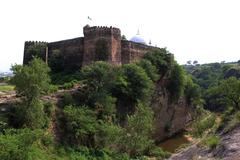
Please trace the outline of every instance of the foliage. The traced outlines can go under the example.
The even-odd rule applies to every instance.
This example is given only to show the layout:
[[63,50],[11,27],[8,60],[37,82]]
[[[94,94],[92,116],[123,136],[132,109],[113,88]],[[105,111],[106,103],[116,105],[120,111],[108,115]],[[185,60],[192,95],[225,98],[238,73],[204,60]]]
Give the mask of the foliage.
[[46,45],[48,44],[44,43],[35,43],[35,44],[28,47],[26,51],[27,59],[26,61],[29,62],[35,57],[36,58],[41,58],[45,59],[45,56],[44,56],[46,52]]
[[203,138],[202,144],[206,145],[208,148],[213,149],[217,147],[219,145],[220,141],[220,137],[216,135],[213,135],[208,137],[204,139]]
[[[43,109],[44,109],[43,105],[39,99],[42,94],[47,92],[48,90],[49,85],[50,81],[50,78],[48,74],[50,70],[46,64],[41,60],[37,58],[35,58],[30,62],[29,62],[28,66],[24,66],[16,65],[12,67],[13,72],[15,76],[11,79],[11,83],[13,83],[16,87],[16,89],[17,93],[23,97],[23,101],[21,105],[20,104],[21,109],[14,110],[17,111],[21,111],[21,112],[17,114],[21,116],[17,119],[25,126],[33,129],[37,128],[41,128],[45,126],[46,124],[46,116]],[[15,117],[14,114],[13,117]]]
[[45,103],[44,106],[44,113],[45,113],[47,117],[52,117],[53,111],[54,113],[55,105],[50,101],[49,101]]
[[73,80],[69,82],[65,82],[63,85],[64,90],[65,89],[69,89],[73,88],[78,81],[74,80]]
[[200,88],[197,84],[193,83],[193,82],[190,76],[188,75],[186,75],[185,78],[185,85],[184,94],[186,98],[186,100],[188,104],[199,105],[201,106],[203,102],[202,101],[201,96],[201,92]]
[[73,96],[68,92],[65,92],[63,95],[62,99],[63,105],[64,106],[76,104],[75,103]]
[[162,77],[170,70],[172,61],[172,57],[170,53],[164,48],[165,49],[158,49],[144,55],[144,59],[148,60],[157,68],[158,72],[158,74]]
[[216,118],[214,114],[206,114],[208,115],[203,115],[196,120],[192,127],[193,128],[192,133],[193,136],[197,137],[201,137],[204,133],[206,131],[211,128],[215,125],[215,122]]
[[240,80],[239,80],[234,77],[230,77],[232,78],[229,78],[220,82],[219,88],[219,92],[220,90],[222,96],[224,99],[224,100],[228,106],[232,106],[235,108],[233,109],[239,110],[240,108]]
[[111,65],[105,62],[99,61],[100,62],[96,62],[88,66],[86,66],[82,69],[81,73],[82,81],[83,79],[83,84],[88,86],[88,89],[92,91],[97,91],[105,89],[105,90],[110,88],[114,79],[114,74]]
[[50,76],[51,76],[52,83],[56,85],[64,85],[62,84],[66,83],[74,81],[79,81],[81,76],[80,75],[79,71],[75,72],[63,71],[64,72],[53,73],[52,72]]
[[57,92],[59,88],[58,87],[57,85],[50,84],[48,89],[48,93],[53,93]]
[[152,64],[149,60],[143,59],[141,60],[136,64],[139,66],[144,69],[148,77],[154,82],[155,82],[159,79],[159,75],[157,74],[157,70],[155,66],[153,65]]
[[218,85],[209,89],[208,90],[206,96],[205,95],[207,104],[215,105],[215,108],[217,105],[217,107],[225,109],[228,107],[233,107],[234,110],[239,110],[240,108],[240,100],[239,96],[240,92],[240,80],[239,80],[234,77],[230,77],[230,78],[220,81]]
[[153,83],[144,70],[145,69],[143,69],[135,64],[125,64],[121,69],[120,74],[117,78],[116,83],[115,81],[114,95],[118,98],[124,100],[128,102],[131,102],[136,105],[137,101],[145,101],[148,99],[152,92]]
[[70,142],[70,144],[81,144],[90,147],[94,147],[94,136],[97,130],[96,128],[97,124],[95,113],[89,109],[85,106],[76,107],[70,106],[66,106],[64,109],[63,113],[64,113],[63,121],[65,130],[65,136],[68,142]]
[[108,63],[99,61],[91,65],[84,67],[81,72],[82,78],[82,84],[85,88],[84,87],[85,95],[85,100],[84,98],[85,104],[86,104],[91,107],[96,109],[98,113],[98,118],[100,118],[106,116],[111,116],[111,114],[115,112],[115,103],[116,99],[112,96],[111,92],[113,85],[113,81],[114,83],[116,75],[114,72],[113,68]]
[[213,63],[198,65],[186,65],[184,66],[188,73],[192,75],[193,79],[193,82],[197,83],[200,86],[204,101],[205,101],[204,108],[214,111],[221,111],[221,112],[225,110],[227,106],[224,99],[223,98],[224,96],[220,93],[218,89],[220,85],[219,82],[232,76],[237,77],[239,76],[239,70],[237,64],[238,63],[226,63],[222,62],[220,63]]
[[24,96],[28,102],[35,98],[36,99],[40,97],[40,95],[47,91],[49,86],[50,80],[50,78],[48,74],[50,70],[48,66],[40,59],[36,58],[34,58],[29,64],[28,66],[24,66],[16,65],[12,67],[12,70],[15,76],[11,79],[11,83],[15,85],[16,90],[18,94]]
[[160,147],[156,146],[152,148],[149,152],[150,152],[149,155],[155,157],[159,158],[157,159],[162,159],[169,158],[170,154],[170,153],[163,151]]
[[[43,131],[39,130],[32,131],[28,129],[23,129],[21,130],[6,130],[5,134],[1,134],[0,137],[0,159],[5,160],[24,160],[34,158],[30,156],[33,154],[34,150],[34,146],[37,142],[37,140],[43,136],[42,132]],[[40,158],[37,155],[36,159]]]
[[180,98],[179,97],[183,95],[184,87],[185,86],[184,71],[182,67],[176,63],[175,63],[171,71],[168,86],[167,84],[167,88],[170,94],[171,98],[171,100],[176,101]]
[[232,111],[228,112],[230,113],[225,113],[223,117],[223,122],[221,127],[223,128],[223,132],[226,133],[233,130],[236,126],[240,124],[240,111],[236,112],[237,113],[232,113]]
[[141,155],[153,145],[153,141],[151,139],[151,135],[153,131],[153,113],[151,109],[151,108],[142,104],[138,104],[136,111],[132,116],[128,116],[128,124],[125,130],[126,134],[125,132],[122,142],[122,146],[123,145],[126,152],[133,156]]

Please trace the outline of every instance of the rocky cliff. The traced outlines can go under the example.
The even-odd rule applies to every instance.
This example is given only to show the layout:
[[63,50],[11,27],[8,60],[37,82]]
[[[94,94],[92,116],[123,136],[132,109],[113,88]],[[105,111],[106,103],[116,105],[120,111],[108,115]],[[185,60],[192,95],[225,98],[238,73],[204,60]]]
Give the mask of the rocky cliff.
[[187,104],[185,100],[186,99],[182,97],[176,102],[175,103],[170,100],[170,97],[167,92],[165,88],[160,85],[157,85],[156,88],[155,93],[153,97],[151,106],[154,112],[155,121],[155,132],[154,137],[156,141],[161,141],[166,138],[171,136],[181,131],[185,128],[187,123],[192,120],[193,108],[193,107]]

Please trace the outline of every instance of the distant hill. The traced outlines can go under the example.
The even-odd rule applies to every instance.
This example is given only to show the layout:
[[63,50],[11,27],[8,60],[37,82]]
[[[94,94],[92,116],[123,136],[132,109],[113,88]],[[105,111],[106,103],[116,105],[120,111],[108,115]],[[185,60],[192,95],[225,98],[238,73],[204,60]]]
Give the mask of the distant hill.
[[0,78],[7,77],[12,77],[13,75],[13,73],[11,72],[0,72]]

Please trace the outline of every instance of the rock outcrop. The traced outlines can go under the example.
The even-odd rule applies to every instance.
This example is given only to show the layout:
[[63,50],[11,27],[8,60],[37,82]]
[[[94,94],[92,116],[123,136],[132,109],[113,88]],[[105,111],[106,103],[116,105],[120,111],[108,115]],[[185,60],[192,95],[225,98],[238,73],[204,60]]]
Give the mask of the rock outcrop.
[[179,132],[181,132],[192,119],[193,111],[193,107],[187,104],[185,100],[186,99],[182,97],[176,102],[175,103],[170,100],[170,97],[167,92],[165,88],[160,85],[158,85],[157,84],[155,93],[152,102],[151,106],[154,112],[155,124],[155,130],[154,139],[159,142],[160,141],[164,140],[166,138],[170,137]]
[[221,135],[221,141],[219,145],[214,149],[212,150],[198,146],[197,144],[194,144],[178,153],[175,154],[170,157],[169,160],[193,160],[191,159],[198,160],[214,160],[218,159],[229,160],[240,160],[240,125],[230,132],[223,135]]

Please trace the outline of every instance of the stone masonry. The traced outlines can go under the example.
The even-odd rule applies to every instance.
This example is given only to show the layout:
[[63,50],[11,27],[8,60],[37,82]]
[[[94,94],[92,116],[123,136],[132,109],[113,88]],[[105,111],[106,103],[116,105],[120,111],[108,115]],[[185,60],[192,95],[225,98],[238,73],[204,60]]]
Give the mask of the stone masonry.
[[[77,38],[47,43],[49,42],[39,42],[29,41],[25,42],[23,64],[27,64],[31,60],[33,56],[37,56],[41,58],[46,62],[51,64],[50,67],[60,71],[66,69],[73,70],[78,69],[95,61],[100,60],[106,61],[113,65],[119,65],[133,62],[141,58],[148,52],[157,48],[143,44],[125,40],[121,40],[121,33],[120,29],[112,27],[103,27],[95,26],[91,27],[87,24],[83,29],[84,37],[79,37]],[[37,45],[37,51],[32,48],[36,48]]]

